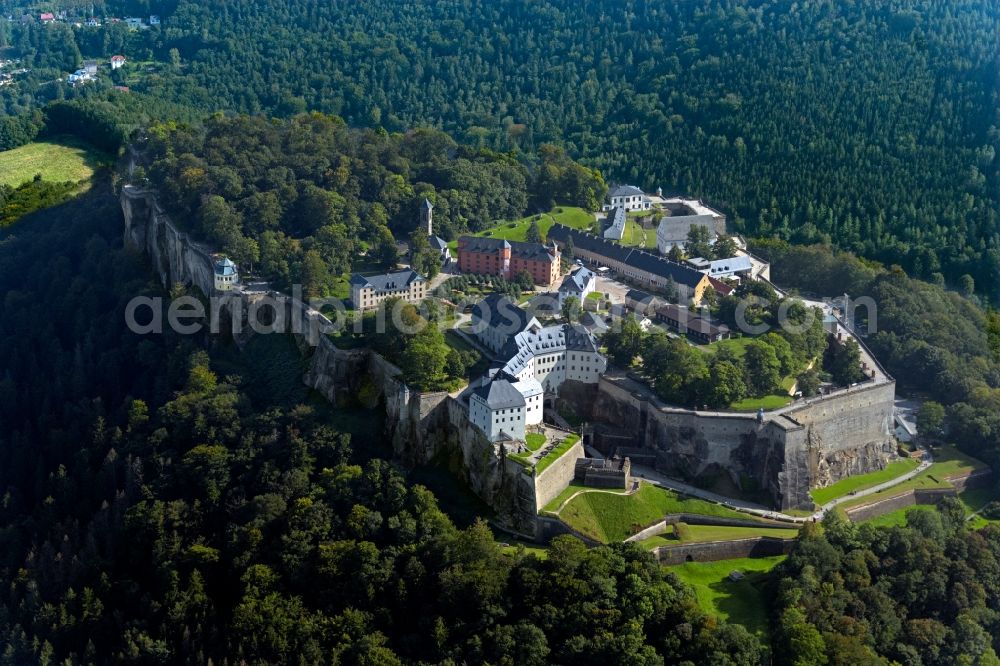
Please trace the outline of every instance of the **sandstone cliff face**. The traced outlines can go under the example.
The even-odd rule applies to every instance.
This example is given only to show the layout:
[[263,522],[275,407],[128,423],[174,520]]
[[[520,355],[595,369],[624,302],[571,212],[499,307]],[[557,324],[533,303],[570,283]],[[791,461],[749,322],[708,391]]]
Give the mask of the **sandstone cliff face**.
[[212,294],[214,287],[214,263],[209,249],[193,240],[187,233],[180,231],[159,206],[153,193],[125,185],[120,196],[125,222],[125,243],[144,250],[149,256],[165,287],[169,287],[178,282],[198,287],[204,294]]
[[[225,327],[238,319],[234,339],[241,347],[254,333],[246,320],[249,308],[267,299],[290,325],[300,352],[310,360],[302,381],[335,405],[360,400],[373,409],[383,405],[386,411],[386,435],[397,457],[407,465],[422,465],[443,454],[459,461],[455,468],[467,485],[497,512],[497,522],[510,529],[531,535],[535,533],[535,484],[520,465],[505,458],[501,449],[487,440],[469,420],[466,407],[447,393],[423,393],[411,390],[400,378],[400,370],[377,354],[367,350],[339,350],[325,334],[313,338],[306,332],[323,329],[322,315],[286,295],[272,292],[230,294],[224,308]],[[158,205],[154,193],[126,185],[120,198],[125,221],[125,243],[148,254],[164,286],[182,283],[199,288],[205,295],[214,293],[214,264],[210,249],[194,241],[187,233],[180,231]],[[303,322],[297,330],[292,321]]]

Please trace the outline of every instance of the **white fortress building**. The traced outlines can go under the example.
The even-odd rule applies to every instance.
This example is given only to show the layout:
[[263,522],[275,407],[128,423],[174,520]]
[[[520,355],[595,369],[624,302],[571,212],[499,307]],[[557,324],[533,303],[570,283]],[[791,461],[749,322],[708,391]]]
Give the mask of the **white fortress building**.
[[492,441],[523,441],[527,427],[542,424],[545,395],[556,395],[560,386],[567,381],[596,384],[607,369],[607,359],[600,353],[594,337],[582,325],[558,324],[546,326],[505,297],[494,294],[477,304],[473,312],[473,332],[486,348],[499,349],[493,369],[472,388],[469,398],[470,418]]

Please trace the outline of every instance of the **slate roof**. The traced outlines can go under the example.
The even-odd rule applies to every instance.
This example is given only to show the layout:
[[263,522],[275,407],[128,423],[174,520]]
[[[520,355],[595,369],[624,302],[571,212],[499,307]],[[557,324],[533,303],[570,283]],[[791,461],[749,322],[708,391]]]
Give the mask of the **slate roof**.
[[611,192],[609,196],[612,197],[631,196],[644,195],[643,191],[637,187],[630,185],[619,185]]
[[513,376],[523,371],[533,356],[565,351],[597,352],[598,348],[594,338],[584,326],[577,324],[560,324],[546,327],[530,328],[510,338],[500,351],[499,358],[508,359],[503,366],[503,371]]
[[558,224],[557,224],[550,228],[547,236],[550,241],[555,241],[564,247],[570,238],[572,238],[574,249],[579,248],[624,263],[632,249],[603,239],[591,234]]
[[512,301],[509,297],[498,293],[492,293],[473,306],[472,315],[473,330],[477,330],[476,325],[488,326],[492,328],[504,327],[512,335],[522,332],[527,328],[532,319],[531,315]]
[[582,294],[588,283],[596,276],[593,272],[584,267],[580,267],[565,277],[559,289],[560,292],[569,292],[578,294]]
[[634,250],[628,258],[627,264],[636,268],[664,278],[671,278],[676,282],[693,288],[703,279],[703,274],[691,268],[650,253],[638,250]]
[[699,333],[711,337],[730,332],[727,326],[717,326],[695,314],[691,313],[687,308],[683,308],[674,304],[666,304],[656,309],[657,316],[677,322],[680,329]]
[[623,238],[627,216],[624,208],[620,207],[616,207],[609,212],[607,218],[609,223],[607,228],[604,232],[603,237],[608,239],[619,240]]
[[215,263],[214,270],[216,275],[223,276],[232,276],[237,274],[236,265],[227,257],[225,257]]
[[497,377],[474,389],[473,393],[483,399],[491,410],[524,407],[526,402],[523,396],[507,378]]
[[511,248],[511,257],[530,260],[555,262],[556,258],[549,253],[549,248],[539,243],[531,243],[515,241],[508,241],[504,239],[470,236],[462,236],[459,240],[459,247],[464,251],[474,253],[494,253],[505,248]]
[[414,282],[425,281],[425,278],[413,270],[406,270],[382,275],[364,276],[356,273],[351,276],[350,283],[353,286],[358,286],[362,288],[371,287],[377,292],[382,292],[391,290],[406,289]]
[[425,198],[423,203],[422,206],[424,209],[429,209],[427,210],[433,209],[433,206],[429,200],[429,199]]
[[653,296],[646,292],[640,290],[634,289],[630,289],[626,294],[626,301],[631,301],[640,302],[652,300]]
[[431,248],[439,252],[444,252],[448,247],[447,241],[446,241],[435,235],[431,235],[429,238],[429,243]]
[[548,238],[564,244],[572,237],[574,248],[582,249],[614,261],[620,262],[663,278],[670,278],[679,284],[693,288],[705,277],[700,271],[639,249],[627,247],[556,223],[548,232]]

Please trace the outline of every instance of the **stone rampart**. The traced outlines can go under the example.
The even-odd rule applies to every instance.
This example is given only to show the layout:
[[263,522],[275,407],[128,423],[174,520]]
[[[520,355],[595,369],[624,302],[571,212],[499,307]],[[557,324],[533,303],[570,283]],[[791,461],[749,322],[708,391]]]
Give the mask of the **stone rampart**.
[[785,555],[791,552],[795,542],[795,538],[783,539],[768,537],[753,537],[737,540],[682,544],[674,546],[661,546],[652,551],[659,563],[663,565],[674,565],[686,562],[704,562],[744,558],[754,558]]
[[577,442],[559,458],[539,474],[534,477],[534,492],[536,500],[536,511],[540,511],[548,503],[559,495],[574,479],[576,460],[586,457],[582,442]]

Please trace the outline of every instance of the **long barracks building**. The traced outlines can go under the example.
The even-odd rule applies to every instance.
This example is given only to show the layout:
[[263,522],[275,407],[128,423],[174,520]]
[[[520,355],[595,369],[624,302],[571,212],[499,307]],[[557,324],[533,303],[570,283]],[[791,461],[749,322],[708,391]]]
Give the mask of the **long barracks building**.
[[676,285],[680,302],[686,305],[699,304],[706,288],[711,284],[708,276],[688,266],[674,262],[641,249],[624,246],[588,233],[557,224],[548,231],[548,239],[557,243],[564,249],[571,244],[574,256],[593,265],[606,266],[620,276],[644,287],[664,289],[672,282]]

